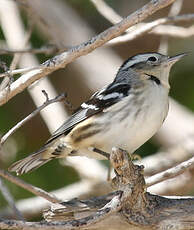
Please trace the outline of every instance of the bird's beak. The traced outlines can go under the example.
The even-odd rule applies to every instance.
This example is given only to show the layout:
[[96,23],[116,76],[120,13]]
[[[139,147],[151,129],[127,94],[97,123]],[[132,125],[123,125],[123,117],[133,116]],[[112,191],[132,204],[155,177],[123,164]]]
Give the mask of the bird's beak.
[[187,53],[181,53],[183,54],[179,54],[175,56],[170,57],[169,56],[167,61],[170,65],[175,63],[185,56],[189,54]]

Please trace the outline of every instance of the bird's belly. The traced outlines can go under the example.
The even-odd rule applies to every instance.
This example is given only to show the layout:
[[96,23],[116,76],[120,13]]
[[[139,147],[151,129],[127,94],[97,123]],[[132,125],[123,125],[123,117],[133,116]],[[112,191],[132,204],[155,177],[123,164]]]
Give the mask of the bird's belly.
[[155,134],[162,124],[167,114],[168,110],[168,95],[169,94],[165,93],[165,97],[161,102],[161,93],[157,88],[156,94],[152,95],[148,94],[146,100],[141,101],[140,97],[138,102],[142,106],[133,104],[128,100],[123,100],[118,107],[118,105],[108,111],[105,111],[103,117],[102,114],[95,121],[99,121],[99,124],[103,126],[101,131],[84,141],[83,144],[79,143],[78,150],[76,155],[83,155],[94,158],[102,159],[102,156],[91,151],[90,152],[90,147],[94,147],[109,153],[112,151],[112,147],[118,147],[126,150],[131,153],[132,153],[143,144],[150,138]]
[[133,152],[143,144],[150,138],[155,134],[160,127],[164,118],[166,118],[164,116],[160,118],[155,114],[151,114],[147,113],[147,116],[143,117],[137,117],[136,121],[131,122],[133,121],[129,118],[119,124],[113,125],[109,132],[108,132],[104,135],[101,136],[102,140],[101,142],[99,136],[99,142],[98,140],[95,144],[97,148],[100,148],[105,151],[110,152],[113,146],[115,146],[126,150],[130,152],[131,153]]
[[[109,119],[109,123],[106,128],[105,132],[98,136],[94,143],[94,146],[106,152],[110,153],[113,146],[118,147],[126,150],[132,153],[137,149],[155,134],[161,126],[163,122],[166,117],[168,110],[168,99],[163,101],[162,103],[160,102],[158,107],[158,102],[157,98],[152,98],[151,103],[145,105],[141,107],[141,110],[137,110],[129,108],[128,113],[125,110],[125,115],[123,115],[123,119],[120,119],[119,113],[113,120]],[[107,127],[110,127],[109,130]]]

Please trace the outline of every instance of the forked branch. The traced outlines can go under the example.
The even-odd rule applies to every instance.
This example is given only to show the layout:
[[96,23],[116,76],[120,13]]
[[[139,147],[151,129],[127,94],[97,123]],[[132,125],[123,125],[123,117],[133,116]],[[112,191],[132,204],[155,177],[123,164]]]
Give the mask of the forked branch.
[[0,222],[0,229],[21,229],[25,230],[40,229],[87,229],[116,229],[120,228],[125,229],[169,229],[170,226],[173,229],[192,229],[194,226],[194,198],[180,199],[172,199],[150,194],[150,193],[145,192],[145,182],[143,174],[143,166],[134,165],[131,160],[127,152],[120,149],[113,148],[110,159],[115,171],[116,176],[112,181],[112,185],[116,190],[115,192],[104,196],[90,199],[85,201],[74,199],[72,201],[54,205],[49,209],[44,212],[44,216],[49,222],[26,222],[11,220],[4,220]]
[[109,28],[100,34],[85,42],[79,45],[74,47],[66,52],[64,52],[50,59],[44,63],[36,69],[29,72],[23,75],[11,85],[8,93],[6,88],[0,92],[0,105],[5,103],[17,94],[22,91],[27,87],[37,80],[41,78],[46,75],[51,73],[58,69],[63,68],[69,63],[73,61],[79,57],[87,54],[91,52],[97,48],[102,46],[107,42],[123,33],[127,29],[132,26],[140,22],[150,15],[174,2],[176,0],[153,0],[127,17],[117,24]]

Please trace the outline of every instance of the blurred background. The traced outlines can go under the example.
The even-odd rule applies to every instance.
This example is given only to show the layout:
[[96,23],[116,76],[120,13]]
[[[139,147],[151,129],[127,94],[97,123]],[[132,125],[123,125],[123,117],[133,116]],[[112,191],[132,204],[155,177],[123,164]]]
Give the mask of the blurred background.
[[[170,55],[174,55],[185,52],[190,54],[172,68],[170,80],[171,87],[170,96],[191,111],[194,113],[194,33],[189,37],[164,36],[152,33],[147,33],[135,39],[121,44],[104,46],[87,55],[82,57],[60,70],[53,73],[47,77],[57,94],[65,92],[74,109],[77,108],[82,102],[86,100],[97,90],[106,84],[111,82],[123,61],[134,54],[146,52],[157,52],[164,40],[168,45],[167,50],[163,49]],[[12,6],[15,11],[24,31],[32,33],[26,47],[38,48],[53,45],[59,49],[66,49],[89,39],[93,36],[105,30],[113,24],[101,14],[90,0],[61,0],[33,1],[33,4],[27,1],[29,5],[25,5],[23,1],[2,0],[0,4],[0,49],[11,46],[11,42],[10,38],[17,40],[18,33],[15,27],[11,23]],[[50,135],[50,131],[54,130],[53,126],[49,128],[40,115],[38,115],[28,122],[7,140],[0,152],[0,168],[6,169],[15,161],[23,158],[43,145]],[[48,191],[52,191],[73,183],[80,181],[80,175],[71,165],[67,165],[62,161],[54,160],[33,172],[19,177],[27,182]],[[29,88],[16,96],[7,103],[0,107],[0,135],[4,134],[12,127],[37,108]],[[121,1],[111,0],[104,1],[122,17],[125,17],[150,1],[147,0],[123,0]],[[168,148],[171,144],[161,140],[159,135],[157,138],[153,138],[139,149],[137,153],[143,157],[150,155],[162,149]],[[33,196],[31,193],[5,180],[3,181],[8,188],[15,200],[25,199]],[[189,14],[194,13],[194,6],[193,1],[182,1],[179,14]],[[168,16],[171,6],[157,12],[153,15],[147,18],[146,23],[159,18]],[[34,65],[38,63],[42,63],[56,54],[56,52],[49,54],[33,54]],[[10,66],[13,56],[10,54],[2,54],[0,60]],[[7,207],[7,203],[0,191],[0,211]],[[65,109],[64,116],[64,120],[71,114],[71,110],[63,103],[59,104]],[[175,23],[178,26],[187,28],[192,26],[193,21]],[[5,26],[5,22],[9,21],[9,28],[13,26],[10,37],[6,31]],[[58,110],[53,110],[51,115],[54,123],[58,118]],[[29,65],[21,59],[18,63],[17,68]],[[41,86],[39,90],[40,96],[44,102],[44,95],[41,94],[41,89],[45,89],[52,98],[47,89]],[[194,185],[193,188],[186,194],[194,194]],[[10,2],[11,6],[5,6],[4,1]],[[105,161],[100,163],[108,167],[108,162]],[[184,194],[184,190],[180,190],[177,195]],[[16,75],[13,80],[17,79],[20,75]],[[41,217],[35,216],[30,219]],[[5,72],[2,68],[0,72]],[[7,18],[4,18],[6,12]],[[32,88],[36,86],[37,82]]]

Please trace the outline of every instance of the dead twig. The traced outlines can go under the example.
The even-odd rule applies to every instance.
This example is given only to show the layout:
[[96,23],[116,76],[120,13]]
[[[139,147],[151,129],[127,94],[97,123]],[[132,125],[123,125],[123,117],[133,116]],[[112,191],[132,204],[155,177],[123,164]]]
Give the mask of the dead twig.
[[94,5],[100,14],[102,15],[109,21],[113,24],[115,24],[121,21],[123,18],[118,14],[108,5],[102,0],[91,0],[91,1]]
[[[161,35],[165,34],[171,36],[176,36],[178,37],[182,35],[182,37],[192,36],[193,32],[191,26],[190,33],[188,30],[187,34],[183,35],[181,33],[181,27],[170,25],[162,25],[165,24],[174,22],[189,21],[194,20],[194,14],[187,14],[183,15],[175,16],[170,16],[165,18],[161,18],[156,20],[149,23],[141,23],[135,26],[134,27],[134,28],[124,35],[118,36],[119,37],[113,39],[106,44],[107,45],[116,45],[124,43],[135,39],[141,36],[147,32],[149,32],[153,34],[157,34]],[[184,32],[188,29],[186,28],[182,28],[182,30],[185,29]],[[173,31],[169,30],[172,26]],[[177,30],[180,28],[180,31]],[[176,35],[175,33],[174,31],[176,31]]]
[[194,168],[194,157],[192,157],[192,158],[179,164],[176,166],[166,170],[160,173],[154,175],[146,179],[146,183],[147,187],[148,187],[161,182],[168,179],[173,178],[181,174],[187,170],[190,169]]
[[10,87],[10,86],[13,81],[13,77],[9,74],[9,69],[6,63],[1,61],[0,63],[0,67],[5,71],[3,78],[4,76],[4,78],[1,83],[0,86],[0,91],[7,87],[8,85],[8,91]]
[[85,42],[80,45],[76,46],[68,51],[56,56],[42,64],[40,67],[33,71],[27,73],[22,76],[11,85],[9,95],[3,89],[0,93],[0,105],[5,103],[14,96],[18,93],[24,90],[24,89],[35,81],[52,72],[58,69],[63,68],[69,63],[73,61],[79,57],[87,54],[91,52],[97,48],[103,45],[110,40],[118,36],[131,26],[132,26],[141,21],[158,10],[167,6],[174,2],[175,0],[157,0],[151,1],[140,9],[135,12],[124,19],[119,23],[103,32],[95,37],[86,42]]
[[143,175],[143,167],[132,163],[127,152],[120,149],[114,148],[111,154],[110,159],[115,171],[116,175],[112,182],[113,186],[118,190],[116,192],[100,197],[94,198],[87,200],[82,200],[74,199],[70,201],[52,205],[50,209],[47,209],[44,213],[45,218],[52,222],[24,222],[12,220],[4,220],[0,221],[0,229],[21,229],[23,230],[48,229],[58,230],[63,229],[102,229],[115,230],[119,228],[122,229],[134,229],[138,230],[143,229],[177,229],[182,230],[194,228],[194,199],[191,197],[182,199],[158,196],[145,192],[145,181]]
[[4,170],[1,170],[0,168],[0,176],[4,178],[21,187],[30,192],[47,200],[50,202],[55,203],[62,202],[54,196],[55,195],[50,194],[42,189],[34,186],[30,184],[25,182],[17,177],[14,176]]
[[[35,116],[43,109],[47,106],[53,103],[58,102],[65,100],[66,96],[67,95],[63,94],[59,95],[52,99],[49,99],[47,94],[44,90],[42,91],[46,98],[46,101],[39,107],[26,117],[22,120],[19,122],[4,135],[2,136],[0,140],[0,144],[3,145],[9,136],[13,134],[16,130],[23,126],[24,124]],[[67,102],[67,103],[69,107],[69,102]]]
[[15,214],[16,217],[20,220],[24,220],[23,216],[17,208],[15,204],[14,200],[10,192],[7,187],[4,183],[2,179],[1,178],[0,176],[0,190],[3,196],[12,210]]
[[[0,51],[0,55],[6,55],[4,54],[12,55],[16,53],[24,54],[27,53],[37,54],[44,53],[46,55],[50,55],[55,53],[59,51],[59,49],[54,45],[48,45],[38,48],[31,48],[17,49],[1,48]],[[71,47],[66,47],[66,50],[70,48]]]

